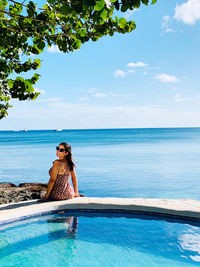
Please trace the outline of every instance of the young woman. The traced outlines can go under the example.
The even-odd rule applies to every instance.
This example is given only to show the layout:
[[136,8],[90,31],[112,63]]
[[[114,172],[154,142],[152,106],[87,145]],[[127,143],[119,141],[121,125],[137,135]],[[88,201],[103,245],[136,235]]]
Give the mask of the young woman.
[[[71,147],[69,144],[62,142],[64,143],[60,143],[58,147],[56,147],[56,154],[59,159],[54,161],[53,166],[49,171],[50,177],[48,184],[47,191],[47,192],[43,200],[63,200],[70,199],[74,197],[78,197],[80,196],[78,190],[77,179],[75,171],[75,165],[72,158]],[[70,177],[71,176],[73,187],[73,189],[69,182]]]

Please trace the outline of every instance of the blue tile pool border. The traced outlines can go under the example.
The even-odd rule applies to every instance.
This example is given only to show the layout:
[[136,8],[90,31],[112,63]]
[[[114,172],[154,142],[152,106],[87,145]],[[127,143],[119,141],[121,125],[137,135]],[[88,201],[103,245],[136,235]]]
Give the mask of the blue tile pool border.
[[76,209],[61,209],[43,212],[39,212],[35,214],[31,215],[24,216],[12,219],[1,221],[0,220],[0,225],[3,225],[11,223],[18,221],[21,221],[26,219],[38,217],[51,214],[57,214],[62,212],[65,213],[77,212],[84,213],[96,213],[96,214],[100,213],[121,214],[140,215],[153,216],[162,219],[169,218],[183,221],[192,222],[200,222],[200,218],[190,216],[180,215],[158,212],[147,211],[137,210],[114,209],[90,209],[82,208],[78,208]]

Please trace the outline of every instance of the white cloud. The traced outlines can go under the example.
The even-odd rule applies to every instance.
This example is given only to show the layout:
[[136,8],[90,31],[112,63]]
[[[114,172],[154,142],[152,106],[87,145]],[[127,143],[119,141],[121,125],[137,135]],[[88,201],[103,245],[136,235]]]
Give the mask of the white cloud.
[[57,53],[61,52],[58,47],[59,46],[53,45],[52,46],[47,48],[47,52],[53,53]]
[[179,95],[181,94],[177,94],[174,98],[174,102],[176,103],[187,102],[192,100],[188,98],[183,98]]
[[0,129],[4,130],[7,129],[18,129],[22,128],[33,129],[55,129],[57,128],[70,129],[105,128],[131,128],[135,127],[139,128],[150,127],[195,127],[200,125],[200,110],[193,111],[189,109],[180,110],[166,109],[159,105],[150,106],[152,105],[144,106],[125,105],[123,106],[119,105],[113,106],[109,105],[99,106],[83,104],[78,104],[66,102],[48,103],[41,104],[35,101],[27,101],[23,106],[23,102],[15,101],[8,117],[1,122]]
[[87,101],[88,99],[89,98],[82,97],[78,99],[80,100],[78,101]]
[[113,93],[108,94],[113,97],[117,97],[126,96],[134,96],[137,94],[133,93],[118,93],[120,94]]
[[175,30],[169,27],[170,21],[170,16],[166,15],[164,17],[163,15],[161,26],[161,30],[162,28],[163,32],[167,33],[170,32],[175,32]]
[[135,73],[137,71],[133,70],[128,70],[129,73]]
[[164,32],[167,32],[165,33],[170,32],[175,32],[175,30],[171,28],[167,28],[167,30],[166,28]]
[[167,98],[163,98],[163,99],[158,100],[154,103],[157,103],[162,104],[162,105],[170,102],[171,101]]
[[147,64],[143,62],[139,62],[135,63],[132,62],[128,63],[128,67],[144,67],[148,65],[149,64]]
[[168,15],[164,15],[166,16],[163,16],[162,21],[161,28],[164,29],[168,28],[168,26],[170,18]]
[[128,71],[118,70],[115,71],[114,76],[117,77],[122,77],[122,78],[132,73],[135,73],[137,71],[129,69]]
[[158,66],[151,66],[153,67],[148,66],[147,69],[154,70],[159,70],[161,68]]
[[[115,77],[122,77],[122,78],[132,73],[135,73],[136,71],[132,69],[130,69],[126,71],[124,71],[119,69],[115,71],[114,74]],[[148,65],[149,64],[143,63],[145,62],[141,62],[133,63],[135,62],[131,62],[126,65],[129,67],[144,67]]]
[[115,77],[125,77],[127,74],[125,71],[121,70],[116,70],[114,74]]
[[92,94],[98,91],[98,89],[96,88],[90,88],[87,92],[91,94]]
[[96,88],[90,88],[87,92],[95,98],[102,98],[106,96],[106,94],[98,92],[98,89]]
[[102,93],[96,93],[92,95],[96,98],[102,98],[106,96],[106,94]]
[[142,73],[145,75],[147,75],[147,72]]
[[174,18],[182,21],[186,24],[193,25],[199,20],[200,20],[200,1],[198,0],[188,0],[188,1],[180,5],[176,5]]
[[158,75],[154,78],[160,81],[165,83],[172,82],[178,82],[179,80],[176,76],[172,76],[165,74],[162,74]]

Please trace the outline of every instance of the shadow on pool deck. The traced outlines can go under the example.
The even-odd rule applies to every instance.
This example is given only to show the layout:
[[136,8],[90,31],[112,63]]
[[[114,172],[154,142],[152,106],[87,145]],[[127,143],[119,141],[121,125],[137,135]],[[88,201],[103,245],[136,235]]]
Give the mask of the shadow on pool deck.
[[[12,209],[23,207],[29,206],[37,204],[41,204],[45,202],[40,202],[40,200],[30,200],[32,201],[27,201],[15,203],[11,203],[0,205],[0,211]],[[53,202],[51,201],[45,201],[48,202]]]
[[83,198],[76,198],[67,200],[59,201],[47,201],[41,202],[38,200],[27,201],[23,202],[0,205],[0,224],[7,223],[18,220],[45,214],[50,213],[55,213],[56,211],[63,212],[63,211],[82,212],[86,211],[91,212],[97,212],[118,213],[123,214],[128,213],[144,215],[166,217],[170,218],[174,218],[189,221],[200,221],[200,201],[198,201],[187,199],[160,199],[120,198],[104,198],[87,197]]

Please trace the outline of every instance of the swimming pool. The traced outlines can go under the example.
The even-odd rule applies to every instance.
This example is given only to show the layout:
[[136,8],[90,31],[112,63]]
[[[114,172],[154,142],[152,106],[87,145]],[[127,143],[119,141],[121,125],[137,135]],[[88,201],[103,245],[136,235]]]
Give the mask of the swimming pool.
[[0,266],[106,266],[194,266],[198,266],[200,262],[200,223],[169,219],[162,220],[156,217],[140,215],[126,214],[78,212],[68,212],[45,215],[11,223],[0,226]]

